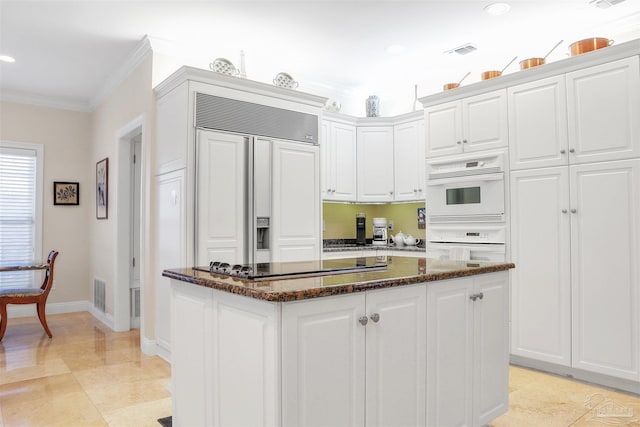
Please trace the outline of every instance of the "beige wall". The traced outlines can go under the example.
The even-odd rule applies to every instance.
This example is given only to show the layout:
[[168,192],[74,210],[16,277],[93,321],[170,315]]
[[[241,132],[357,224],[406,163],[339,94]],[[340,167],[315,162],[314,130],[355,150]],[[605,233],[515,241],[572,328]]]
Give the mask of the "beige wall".
[[[43,144],[44,148],[43,249],[42,259],[52,248],[61,252],[56,263],[55,287],[49,298],[49,303],[60,303],[90,300],[90,221],[94,214],[94,166],[91,155],[90,113],[78,112],[13,103],[0,103],[0,140]],[[63,181],[80,182],[80,206],[53,206],[53,181]]]
[[[114,286],[128,287],[128,283],[118,283],[116,266],[117,246],[117,231],[118,221],[128,221],[128,218],[119,218],[116,214],[118,207],[118,195],[119,189],[117,184],[118,172],[121,167],[130,167],[119,164],[118,159],[121,149],[118,137],[124,128],[142,116],[144,131],[142,145],[143,154],[142,173],[143,199],[142,207],[143,215],[149,215],[149,182],[147,166],[150,162],[151,145],[154,139],[152,134],[154,109],[154,96],[151,83],[153,58],[151,51],[127,77],[93,112],[91,118],[91,135],[92,147],[90,155],[93,170],[95,163],[105,158],[109,158],[108,220],[96,220],[93,215],[90,225],[91,252],[90,269],[91,278],[98,277],[107,281],[107,314],[114,315]],[[153,281],[148,280],[151,268],[146,256],[143,260],[145,270],[141,272],[143,282],[149,285],[143,290],[144,308],[143,330],[151,338],[154,334],[153,318],[154,314],[154,304]],[[148,217],[143,219],[142,224],[146,241],[141,242],[144,255],[149,254],[150,236],[150,221]],[[95,198],[95,188],[90,196]]]
[[393,235],[400,231],[406,234],[410,234],[417,238],[424,239],[425,235],[425,229],[419,229],[417,222],[417,209],[426,205],[422,203],[376,204],[325,203],[323,203],[323,218],[325,226],[325,230],[323,233],[323,239],[353,239],[356,237],[355,222],[355,217],[357,213],[365,213],[366,217],[366,234],[367,238],[372,238],[374,217],[383,217],[394,221],[394,230],[389,232]]

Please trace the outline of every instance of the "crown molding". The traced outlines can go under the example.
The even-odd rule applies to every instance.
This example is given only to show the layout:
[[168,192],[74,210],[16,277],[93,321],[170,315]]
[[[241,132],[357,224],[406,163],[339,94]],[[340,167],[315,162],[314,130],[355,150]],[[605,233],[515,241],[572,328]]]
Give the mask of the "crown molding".
[[74,111],[79,112],[91,112],[92,110],[90,106],[87,102],[65,99],[58,97],[51,97],[20,92],[12,91],[0,91],[0,101],[7,102],[31,105],[41,107]]
[[150,38],[145,35],[136,48],[131,52],[127,58],[114,73],[111,74],[98,91],[89,101],[89,106],[91,111],[95,110],[130,74],[133,71],[140,65],[147,55],[152,52],[152,44]]

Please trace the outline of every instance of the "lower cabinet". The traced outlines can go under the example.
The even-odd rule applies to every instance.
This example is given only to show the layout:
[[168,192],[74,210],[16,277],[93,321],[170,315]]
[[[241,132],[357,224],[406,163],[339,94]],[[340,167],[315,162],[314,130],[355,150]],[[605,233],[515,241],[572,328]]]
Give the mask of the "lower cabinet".
[[283,426],[421,426],[425,425],[426,285],[416,285],[407,287],[290,303],[283,305]]
[[496,273],[439,282],[427,286],[427,426],[482,426],[508,410],[508,300],[509,289],[508,280],[504,274]]
[[344,426],[367,427],[388,426],[434,427],[483,425],[508,410],[508,271],[463,278],[282,303],[263,301],[172,280],[172,319],[174,342],[172,354],[173,420],[175,426]]

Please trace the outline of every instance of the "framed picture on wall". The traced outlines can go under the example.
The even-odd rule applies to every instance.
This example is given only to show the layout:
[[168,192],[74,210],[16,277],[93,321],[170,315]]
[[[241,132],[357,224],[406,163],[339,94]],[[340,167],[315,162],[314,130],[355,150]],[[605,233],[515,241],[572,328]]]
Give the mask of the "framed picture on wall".
[[54,205],[79,205],[79,182],[53,182],[53,195]]
[[96,163],[96,219],[107,219],[108,215],[108,157]]

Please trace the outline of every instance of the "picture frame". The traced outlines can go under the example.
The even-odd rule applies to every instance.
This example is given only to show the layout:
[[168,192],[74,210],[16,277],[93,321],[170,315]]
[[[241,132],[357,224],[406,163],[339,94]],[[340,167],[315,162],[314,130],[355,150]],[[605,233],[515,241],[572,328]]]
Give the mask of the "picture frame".
[[96,163],[96,219],[108,219],[108,158],[106,158]]
[[53,181],[53,199],[54,205],[64,205],[75,206],[79,205],[79,182],[69,182]]

